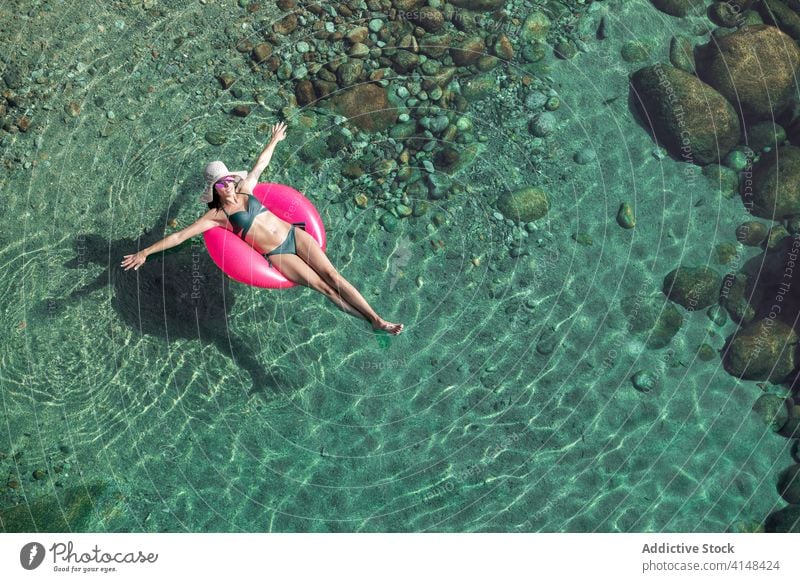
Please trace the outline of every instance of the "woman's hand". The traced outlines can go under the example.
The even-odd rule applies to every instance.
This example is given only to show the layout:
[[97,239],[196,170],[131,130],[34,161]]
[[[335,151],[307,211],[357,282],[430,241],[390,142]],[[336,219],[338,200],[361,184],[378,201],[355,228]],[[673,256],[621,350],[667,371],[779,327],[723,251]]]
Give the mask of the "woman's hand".
[[271,140],[274,144],[285,139],[286,124],[284,122],[280,122],[275,124],[272,128],[272,133]]
[[138,252],[138,253],[130,255],[125,255],[123,260],[121,264],[124,268],[125,271],[129,270],[132,266],[136,271],[146,260],[146,254],[142,251]]

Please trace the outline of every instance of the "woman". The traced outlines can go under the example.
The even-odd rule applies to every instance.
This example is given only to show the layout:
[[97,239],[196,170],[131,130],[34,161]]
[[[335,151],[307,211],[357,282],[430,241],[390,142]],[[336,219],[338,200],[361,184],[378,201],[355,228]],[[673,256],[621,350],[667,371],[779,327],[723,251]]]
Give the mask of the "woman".
[[292,282],[310,287],[324,294],[345,312],[364,319],[371,323],[374,329],[384,330],[396,335],[402,332],[404,325],[389,322],[379,317],[355,287],[340,275],[312,236],[297,226],[305,223],[289,224],[265,208],[252,193],[262,173],[270,161],[276,144],[285,138],[286,126],[283,122],[273,125],[271,138],[250,172],[230,172],[221,161],[212,162],[205,168],[205,176],[208,186],[199,200],[208,203],[209,210],[192,225],[171,235],[135,254],[125,255],[121,265],[126,271],[133,267],[136,271],[145,261],[147,256],[175,246],[214,227],[221,226],[237,234],[272,263],[269,256],[275,256],[276,265],[282,274]]

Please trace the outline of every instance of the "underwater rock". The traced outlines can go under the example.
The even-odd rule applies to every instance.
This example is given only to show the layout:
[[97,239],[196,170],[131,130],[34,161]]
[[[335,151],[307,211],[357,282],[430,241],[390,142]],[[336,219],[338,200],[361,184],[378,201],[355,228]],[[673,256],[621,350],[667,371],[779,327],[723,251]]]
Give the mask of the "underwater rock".
[[698,348],[696,353],[699,360],[705,362],[710,361],[716,357],[716,352],[713,347],[706,343],[702,343]]
[[653,47],[647,42],[640,40],[629,40],[623,44],[620,55],[625,62],[638,62],[647,60],[650,56]]
[[780,321],[765,318],[746,324],[729,337],[724,350],[723,364],[726,371],[736,377],[749,380],[771,380],[778,383],[794,370],[797,335],[792,328]]
[[631,378],[631,382],[636,390],[643,393],[649,393],[657,386],[657,380],[656,376],[648,371],[640,370],[635,373]]
[[578,53],[577,48],[573,42],[569,40],[566,40],[557,42],[554,46],[554,54],[557,58],[568,60],[574,57]]
[[634,100],[644,123],[651,126],[658,140],[674,155],[685,161],[701,165],[719,161],[739,141],[740,133],[739,119],[730,103],[714,89],[696,77],[668,64],[657,64],[637,70],[631,77],[631,84],[634,91]]
[[274,32],[281,35],[287,35],[297,29],[298,23],[298,16],[294,13],[289,13],[280,20],[276,22],[272,27]]
[[678,309],[672,303],[665,301],[662,294],[655,294],[644,297],[633,295],[622,298],[620,302],[621,310],[628,320],[628,330],[636,336],[646,336],[646,346],[650,349],[659,349],[667,346],[679,330],[683,322],[683,317]]
[[696,0],[650,0],[654,7],[663,12],[672,16],[683,17],[691,13],[697,13],[698,11],[697,5],[703,3]]
[[800,17],[791,9],[779,0],[761,0],[756,7],[764,22],[768,24],[772,24],[790,36],[794,40],[800,39]]
[[261,63],[271,56],[273,51],[273,47],[268,43],[260,43],[253,48],[251,56],[252,60],[257,63]]
[[769,229],[765,223],[754,220],[749,220],[736,227],[736,240],[748,247],[755,247],[759,246],[766,240],[769,233]]
[[426,32],[431,33],[439,31],[444,25],[445,21],[444,14],[435,8],[429,6],[425,6],[409,13],[408,20],[422,27]]
[[745,324],[751,321],[755,316],[755,310],[754,305],[758,305],[761,293],[757,289],[753,289],[749,277],[744,273],[738,272],[727,274],[724,278],[720,296],[721,303],[726,309],[733,320],[741,324]]
[[480,74],[467,79],[462,85],[462,95],[471,102],[477,101],[484,98],[497,93],[498,90],[495,75],[491,74]]
[[308,79],[303,79],[298,82],[295,87],[295,95],[298,105],[302,106],[311,103],[317,99],[314,86]]
[[454,63],[458,66],[468,66],[475,63],[480,57],[484,55],[485,47],[483,39],[479,36],[475,35],[466,39],[457,45],[450,48],[450,55]]
[[725,166],[737,173],[746,169],[751,162],[755,158],[755,154],[749,146],[737,145],[725,156],[723,163]]
[[666,275],[663,282],[663,293],[671,300],[690,310],[702,309],[718,302],[721,280],[720,275],[710,268],[704,267],[679,267]]
[[715,246],[715,257],[718,263],[722,265],[727,265],[736,257],[737,251],[736,245],[728,242],[722,242]]
[[552,112],[546,111],[537,115],[531,120],[529,128],[532,134],[537,137],[544,137],[552,133],[556,129],[557,123],[556,117]]
[[420,53],[432,58],[440,58],[449,50],[452,40],[451,34],[446,32],[436,35],[426,35],[420,39],[419,46]]
[[796,505],[800,504],[800,464],[795,464],[781,471],[778,478],[778,492],[784,500],[791,504]]
[[788,230],[781,224],[777,224],[770,228],[767,238],[764,245],[767,250],[774,250],[781,246],[783,242],[789,235]]
[[213,131],[208,131],[204,137],[209,144],[214,145],[221,145],[225,143],[227,138],[225,132]]
[[752,408],[753,412],[768,426],[775,432],[779,432],[788,419],[788,412],[786,404],[786,399],[775,394],[763,394],[757,399]]
[[793,96],[795,75],[800,64],[800,50],[792,39],[777,28],[767,25],[754,25],[744,27],[722,38],[715,38],[705,45],[698,48],[697,67],[700,78],[718,91],[750,120],[771,119],[780,115],[790,105]]
[[502,8],[504,5],[506,0],[450,0],[450,4],[462,8],[474,11],[493,11]]
[[780,125],[771,121],[765,121],[746,126],[745,136],[745,142],[753,151],[758,152],[763,150],[767,147],[775,148],[783,145],[787,138],[786,130]]
[[672,37],[670,43],[669,56],[670,62],[673,66],[681,70],[690,74],[695,74],[695,64],[692,40],[688,37],[679,35]]
[[498,208],[505,217],[517,221],[528,222],[536,220],[546,215],[549,209],[549,200],[545,191],[536,187],[523,188],[511,193],[504,194],[498,201]]
[[800,505],[791,505],[771,514],[766,518],[764,529],[766,533],[800,533]]
[[388,101],[386,89],[371,83],[365,83],[347,89],[331,98],[333,108],[340,114],[348,118],[351,122],[364,131],[370,132],[379,131],[386,129],[394,124],[399,114],[395,106]]
[[627,203],[623,202],[620,206],[616,217],[617,223],[622,227],[626,229],[630,229],[634,228],[636,223],[632,207]]
[[800,147],[787,145],[763,154],[759,161],[754,164],[752,174],[752,192],[748,192],[749,185],[746,180],[742,180],[740,193],[745,206],[756,216],[772,220],[779,220],[795,214],[800,214]]
[[575,162],[581,165],[585,165],[591,163],[595,161],[597,157],[596,152],[593,148],[587,147],[575,152],[573,158]]
[[715,2],[710,5],[707,12],[709,19],[717,25],[729,28],[735,28],[740,18],[741,20],[741,12],[736,6],[727,2]]
[[532,43],[536,41],[544,41],[549,31],[551,24],[549,17],[541,11],[534,11],[528,15],[523,24],[520,33],[520,39],[522,43]]
[[494,53],[496,56],[506,61],[510,61],[514,56],[514,49],[510,39],[506,34],[502,33],[498,36],[493,47]]

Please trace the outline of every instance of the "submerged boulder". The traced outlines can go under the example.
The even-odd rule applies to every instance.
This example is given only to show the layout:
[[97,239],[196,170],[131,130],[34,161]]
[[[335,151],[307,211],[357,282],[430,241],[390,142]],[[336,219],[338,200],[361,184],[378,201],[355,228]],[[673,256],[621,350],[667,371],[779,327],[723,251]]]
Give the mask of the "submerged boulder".
[[685,161],[701,165],[720,161],[740,140],[740,124],[737,114],[729,102],[718,92],[695,76],[667,64],[657,64],[637,70],[631,77],[631,84],[634,91],[634,100],[644,122],[651,127],[657,139],[674,155]]
[[778,383],[785,378],[795,369],[796,361],[797,334],[791,327],[778,320],[763,318],[750,323],[740,328],[729,338],[724,351],[723,365],[727,372],[736,377],[748,380],[770,380]]
[[723,37],[714,36],[709,43],[698,49],[696,65],[699,76],[723,95],[742,112],[744,117],[755,120],[771,120],[785,111],[791,104],[795,88],[795,77],[800,61],[800,50],[792,38],[774,26],[761,24],[746,26]]
[[762,218],[778,220],[800,213],[800,147],[788,145],[767,152],[753,165],[752,186],[748,180],[742,180],[740,194],[745,205],[751,213]]

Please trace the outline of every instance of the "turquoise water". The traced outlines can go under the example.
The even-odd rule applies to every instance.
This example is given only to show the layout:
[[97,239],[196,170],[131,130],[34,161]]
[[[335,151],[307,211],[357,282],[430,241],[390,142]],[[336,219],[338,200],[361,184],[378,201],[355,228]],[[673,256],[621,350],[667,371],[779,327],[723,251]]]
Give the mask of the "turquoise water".
[[[477,156],[451,178],[461,191],[429,202],[429,212],[384,229],[376,195],[363,210],[352,199],[366,187],[341,178],[342,164],[385,145],[386,133],[360,134],[368,144],[338,158],[325,144],[339,126],[321,107],[290,107],[293,82],[252,70],[235,44],[284,14],[270,2],[251,12],[234,3],[162,2],[0,3],[5,37],[27,63],[18,93],[34,92],[18,108],[33,120],[28,132],[4,133],[0,174],[9,219],[0,234],[2,325],[0,508],[25,528],[82,531],[318,531],[734,531],[748,529],[785,504],[775,490],[777,475],[789,462],[789,441],[775,434],[750,411],[762,389],[725,373],[718,357],[705,362],[696,355],[703,342],[718,350],[737,325],[714,326],[704,312],[689,313],[667,348],[649,349],[644,336],[631,335],[620,303],[633,295],[659,297],[663,276],[680,264],[719,266],[713,246],[731,241],[744,213],[739,202],[719,195],[711,181],[672,158],[654,155],[655,145],[630,112],[626,75],[643,65],[619,59],[621,42],[644,37],[658,47],[647,62],[665,60],[670,37],[691,22],[666,16],[644,2],[602,2],[617,32],[603,43],[592,38],[576,58],[510,65],[508,72],[544,79],[559,96],[558,127],[542,153],[534,153],[518,80],[460,113],[472,121]],[[285,117],[289,126],[264,179],[293,185],[316,204],[326,224],[330,260],[384,318],[406,324],[400,337],[379,335],[311,289],[260,290],[227,280],[211,262],[199,237],[128,273],[118,267],[122,257],[192,223],[204,210],[197,202],[205,162],[222,158],[233,170],[251,163],[269,137],[268,126]],[[532,184],[549,191],[552,208],[526,232],[494,217],[500,195]],[[639,369],[655,373],[659,386],[647,394],[634,389],[629,378]],[[241,98],[221,88],[215,76],[228,69],[243,80]],[[635,208],[636,229],[621,229],[614,218],[622,201]],[[574,152],[593,147],[597,161],[576,165]],[[247,118],[229,116],[230,107],[245,101],[253,107]],[[226,133],[226,143],[214,147],[204,137],[209,130]],[[518,2],[505,8],[522,20],[531,8]],[[283,42],[313,41],[301,28]],[[64,108],[72,101],[81,105],[76,117]],[[759,251],[744,247],[744,261]],[[508,252],[513,241],[527,252]]]

